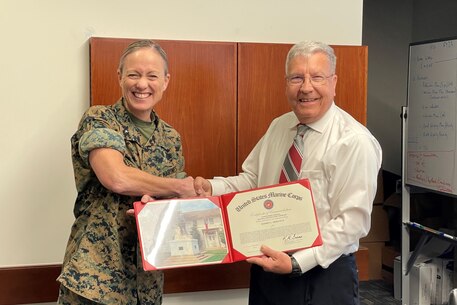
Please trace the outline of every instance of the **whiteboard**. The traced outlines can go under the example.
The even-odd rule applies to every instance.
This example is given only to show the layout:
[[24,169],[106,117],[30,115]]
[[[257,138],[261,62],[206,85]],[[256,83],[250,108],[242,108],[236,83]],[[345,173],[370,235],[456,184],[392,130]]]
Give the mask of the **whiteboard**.
[[457,38],[453,38],[410,44],[409,49],[407,114],[406,119],[407,136],[406,149],[406,184],[413,185],[436,191],[453,194],[457,194],[456,163],[456,132],[455,128],[457,103],[456,87],[457,81]]

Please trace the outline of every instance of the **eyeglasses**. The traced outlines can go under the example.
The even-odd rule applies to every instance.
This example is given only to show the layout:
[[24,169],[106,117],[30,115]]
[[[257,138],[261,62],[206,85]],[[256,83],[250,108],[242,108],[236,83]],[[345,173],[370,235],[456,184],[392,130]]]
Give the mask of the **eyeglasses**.
[[327,81],[327,79],[333,76],[335,74],[332,74],[328,76],[317,75],[308,77],[300,76],[302,75],[297,75],[287,76],[286,79],[289,85],[298,86],[302,86],[306,79],[310,80],[311,85],[316,86],[324,85]]

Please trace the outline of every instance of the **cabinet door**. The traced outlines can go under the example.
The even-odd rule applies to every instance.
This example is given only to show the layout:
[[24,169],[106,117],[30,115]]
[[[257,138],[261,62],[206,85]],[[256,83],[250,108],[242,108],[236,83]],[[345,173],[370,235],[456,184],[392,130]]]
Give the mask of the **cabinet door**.
[[[177,41],[156,40],[167,53],[171,78],[170,83],[162,99],[155,108],[160,117],[177,129],[182,137],[186,168],[189,175],[207,177],[235,175],[236,169],[236,87],[237,83],[236,68],[236,43]],[[165,284],[164,289],[166,293],[241,288],[248,287],[249,277],[249,265],[245,261],[232,264],[204,266],[165,270]],[[117,79],[117,69],[121,52],[135,39],[105,38],[90,38],[91,92],[91,105],[107,105],[116,102],[122,94]]]
[[[272,119],[291,110],[288,104],[285,94],[285,63],[286,55],[293,44],[247,43],[238,43],[238,124],[237,169],[241,172],[241,164],[258,141],[266,131]],[[338,77],[336,92],[335,103],[353,116],[360,122],[366,125],[367,78],[368,50],[366,46],[333,46],[337,59],[337,66],[336,73]]]
[[[156,40],[166,50],[169,61],[169,69],[171,76],[170,83],[162,99],[154,108],[161,118],[173,126],[182,135],[184,155],[186,162],[186,171],[193,176],[199,175],[206,177],[235,175],[236,167],[235,153],[236,137],[236,43],[226,42],[201,42]],[[90,38],[91,85],[91,105],[105,105],[114,103],[120,98],[121,92],[117,77],[117,69],[120,56],[125,47],[136,39],[100,38]]]

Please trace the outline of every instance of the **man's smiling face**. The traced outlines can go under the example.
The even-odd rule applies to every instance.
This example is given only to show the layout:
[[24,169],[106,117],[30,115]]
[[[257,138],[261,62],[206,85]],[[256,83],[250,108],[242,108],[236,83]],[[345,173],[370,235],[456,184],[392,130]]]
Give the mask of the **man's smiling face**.
[[[303,84],[293,84],[288,82],[286,86],[286,95],[289,103],[296,116],[302,124],[308,124],[319,120],[331,106],[334,96],[336,95],[335,90],[337,81],[337,77],[331,69],[331,65],[327,56],[323,53],[315,53],[307,57],[298,55],[291,59],[287,68],[287,78],[296,77],[300,77],[305,78]],[[318,84],[310,82],[310,78],[315,76],[325,77],[324,81]]]

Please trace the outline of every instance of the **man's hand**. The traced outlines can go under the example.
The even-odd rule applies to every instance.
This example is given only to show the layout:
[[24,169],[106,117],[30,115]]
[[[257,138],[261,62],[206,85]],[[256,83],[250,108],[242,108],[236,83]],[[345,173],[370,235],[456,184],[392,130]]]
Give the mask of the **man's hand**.
[[281,274],[288,274],[292,272],[292,268],[291,259],[288,254],[283,252],[274,250],[268,247],[269,246],[262,245],[260,250],[264,255],[260,257],[254,257],[246,259],[247,263],[256,264],[262,267],[264,271],[276,273]]
[[212,188],[211,184],[208,180],[204,178],[199,176],[194,179],[194,186],[197,196],[202,197],[207,196],[211,196],[212,194]]

